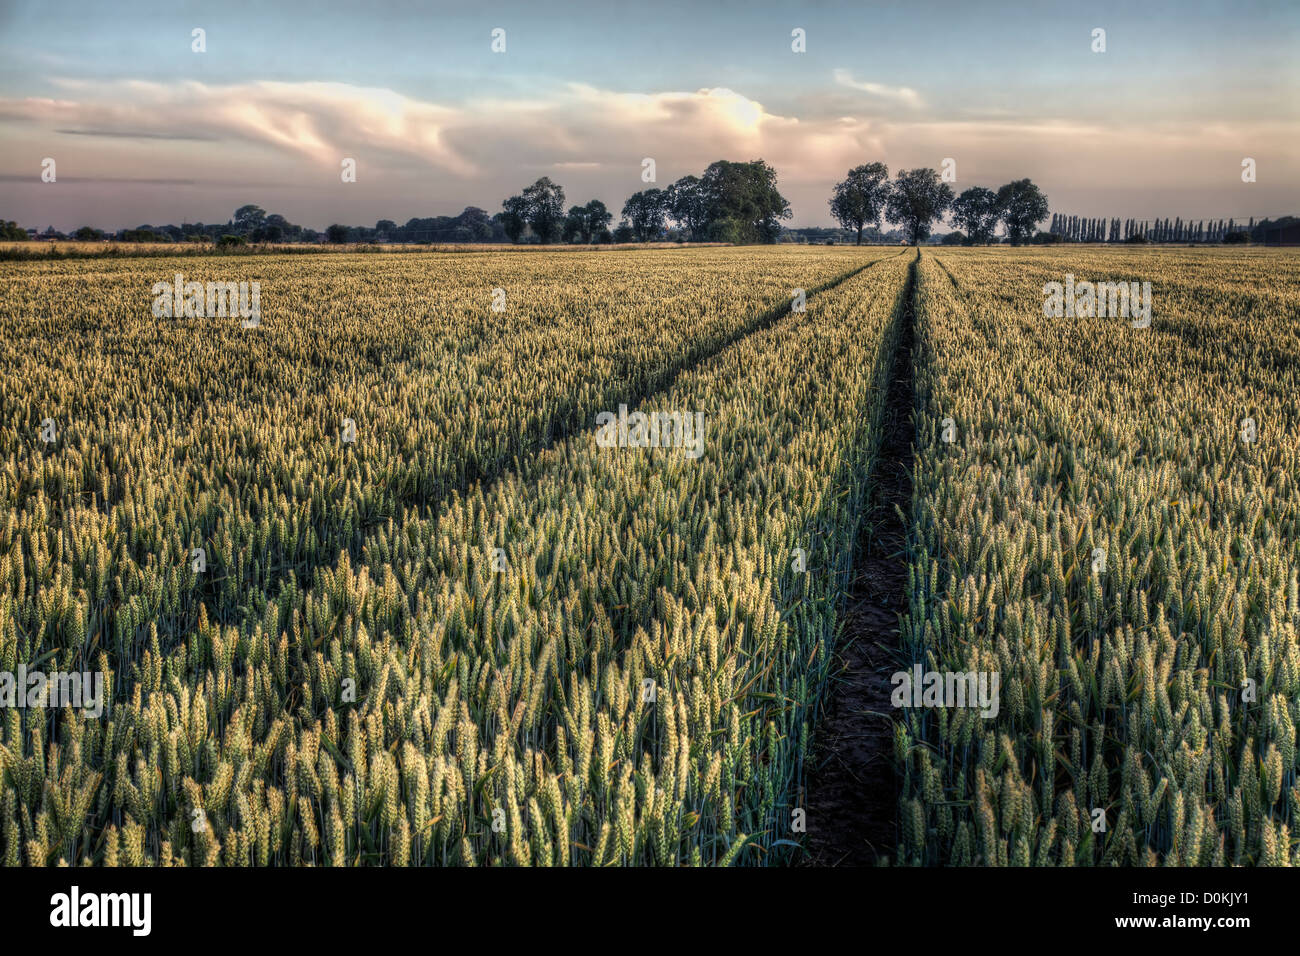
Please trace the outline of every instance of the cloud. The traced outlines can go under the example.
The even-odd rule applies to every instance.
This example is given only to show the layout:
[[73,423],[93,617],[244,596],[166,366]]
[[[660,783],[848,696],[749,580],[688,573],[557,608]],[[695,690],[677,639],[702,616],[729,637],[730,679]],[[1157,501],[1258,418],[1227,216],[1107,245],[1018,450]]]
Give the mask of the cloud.
[[146,139],[188,141],[212,141],[218,138],[210,134],[190,134],[137,130],[81,129],[62,128],[55,131],[62,134],[83,136],[130,139]]
[[464,175],[473,175],[474,167],[444,142],[444,130],[462,116],[459,110],[416,100],[387,89],[323,82],[259,82],[221,86],[194,82],[167,84],[129,80],[91,88],[79,82],[63,80],[56,85],[83,93],[83,99],[0,99],[0,118],[36,121],[58,121],[66,133],[117,138],[188,140],[235,140],[272,147],[331,165],[364,149],[408,157]]
[[[151,141],[221,141],[224,156],[233,143],[250,144],[335,167],[344,156],[358,158],[369,172],[413,173],[431,168],[465,179],[486,178],[507,169],[563,169],[594,174],[622,175],[620,171],[633,166],[639,176],[642,157],[657,157],[663,167],[696,172],[717,158],[791,160],[815,145],[819,158],[862,148],[864,122],[840,117],[808,122],[770,111],[760,102],[726,87],[644,93],[600,89],[584,83],[559,84],[536,90],[523,100],[482,99],[449,105],[419,100],[388,89],[319,82],[257,82],[218,86],[195,81],[172,85],[130,80],[96,86],[56,80],[65,98],[0,98],[0,118],[53,126],[53,131],[82,138],[102,137],[139,150],[151,149]],[[150,153],[149,163],[179,162],[178,157]]]
[[[15,155],[58,156],[61,182],[130,180],[144,172],[160,184],[191,184],[236,205],[251,200],[313,224],[340,216],[387,218],[475,204],[491,209],[539,175],[553,175],[575,202],[597,197],[614,207],[642,188],[642,158],[655,158],[659,188],[718,159],[767,161],[775,168],[799,223],[825,222],[826,195],[847,170],[865,162],[881,160],[893,171],[957,158],[960,189],[1031,175],[1057,203],[1062,195],[1081,206],[1083,191],[1228,188],[1239,183],[1240,156],[1255,155],[1279,183],[1295,181],[1294,122],[1235,119],[1208,125],[1169,118],[1144,121],[1137,141],[1131,127],[1082,116],[913,113],[922,100],[914,90],[856,81],[847,70],[835,70],[836,85],[780,109],[727,87],[641,92],[605,89],[585,83],[534,83],[520,99],[487,96],[446,103],[418,99],[390,89],[327,82],[161,83],[130,81],[112,83],[54,82],[60,98],[0,98],[1,114],[12,182],[36,182],[38,170],[13,168]],[[339,190],[339,161],[356,157],[360,173],[357,187]],[[247,198],[255,185],[270,183],[264,193]],[[863,109],[863,91],[879,100]],[[29,199],[47,203],[47,189]],[[184,195],[172,202],[195,205]]]
[[925,105],[921,96],[916,90],[907,87],[893,87],[883,84],[856,80],[848,69],[836,68],[833,72],[836,83],[842,86],[868,93],[882,99],[892,101],[916,108]]
[[[108,183],[117,185],[152,186],[192,186],[200,184],[196,180],[181,178],[142,178],[87,176],[68,176],[60,173],[57,182],[65,184]],[[20,184],[29,184],[34,180],[30,174],[0,174],[0,182]]]
[[750,137],[783,128],[788,129],[799,121],[770,113],[758,102],[727,88],[703,88],[693,92],[673,91],[648,94],[605,91],[583,84],[569,84],[568,91],[586,109],[594,111],[607,121],[630,127],[666,124],[705,125],[712,129],[715,136]]

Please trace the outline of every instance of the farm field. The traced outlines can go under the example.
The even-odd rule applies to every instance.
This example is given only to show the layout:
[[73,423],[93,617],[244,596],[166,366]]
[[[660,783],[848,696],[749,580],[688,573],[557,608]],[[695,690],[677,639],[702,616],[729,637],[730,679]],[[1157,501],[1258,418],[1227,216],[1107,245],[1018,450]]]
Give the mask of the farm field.
[[[861,332],[864,290],[883,289],[862,354],[834,349],[807,362],[852,362],[833,371],[860,402],[905,265],[899,250],[644,251],[622,257],[539,256],[385,260],[389,274],[357,273],[344,258],[259,260],[263,326],[244,330],[235,318],[160,320],[149,312],[151,284],[174,270],[143,263],[21,264],[6,285],[4,309],[18,328],[7,339],[6,367],[23,388],[6,388],[6,487],[4,660],[102,669],[111,687],[108,721],[58,728],[73,737],[45,743],[45,725],[9,709],[4,732],[6,862],[86,859],[209,862],[450,862],[616,853],[608,835],[630,840],[630,791],[611,810],[612,765],[591,775],[597,798],[539,786],[544,763],[561,760],[557,734],[584,767],[615,742],[596,712],[641,623],[650,634],[660,593],[622,563],[665,559],[667,510],[642,541],[598,532],[597,518],[630,526],[641,513],[615,497],[593,508],[594,477],[572,455],[590,452],[593,417],[702,375],[723,358],[824,380],[832,368],[790,362],[792,344],[771,330],[801,320],[805,350],[830,328],[807,320],[832,312],[840,340]],[[761,479],[785,494],[832,473],[775,457],[774,440],[810,457],[849,454],[860,422],[846,412],[799,446],[810,423],[797,416],[780,436],[764,433],[780,405],[731,423],[710,406],[774,400],[801,385],[751,377],[694,389],[666,410],[708,415],[707,450],[729,486]],[[494,810],[530,813],[534,801],[573,818],[562,841],[534,827],[536,844],[491,828]],[[744,515],[708,485],[671,492],[706,496],[721,513],[692,512],[692,534],[725,539]],[[670,564],[683,601],[723,590]],[[741,844],[731,823],[727,841],[700,838],[694,852],[710,860]],[[591,654],[593,690],[555,684]],[[585,588],[624,590],[636,586],[632,608],[608,605]],[[895,261],[883,285],[868,285],[864,270],[885,257]],[[57,417],[61,439],[48,448],[37,437],[44,419]],[[752,614],[776,629],[762,582]],[[807,288],[809,312],[790,315],[791,288]],[[723,803],[719,768],[699,780]],[[356,422],[356,443],[341,441],[342,418]],[[618,847],[628,862],[646,853],[640,843]],[[90,300],[88,288],[114,288],[116,299]],[[52,779],[73,804],[51,805]],[[189,560],[194,547],[208,552],[202,573]],[[751,458],[774,471],[766,476],[742,468]],[[505,289],[505,311],[493,313],[494,289]],[[803,522],[828,503],[809,497]],[[720,620],[712,640],[736,640]],[[624,737],[628,768],[641,753]],[[653,732],[671,734],[679,710]],[[529,723],[518,727],[525,690]],[[682,283],[684,256],[696,281]],[[690,641],[711,639],[692,625]]]
[[[943,250],[922,257],[918,282],[918,417],[909,610],[902,628],[904,659],[941,671],[1000,673],[1001,711],[988,720],[974,710],[911,710],[896,727],[896,752],[903,771],[899,862],[918,864],[1282,865],[1297,862],[1296,726],[1300,716],[1297,573],[1300,563],[1300,364],[1300,259],[1283,251],[1222,252],[1096,250],[1017,253],[1000,250]],[[1149,329],[1122,318],[1045,318],[1043,287],[1070,274],[1081,280],[1150,280],[1154,306]]]
[[[196,623],[199,604],[216,623],[237,623],[246,597],[291,575],[306,580],[345,550],[355,559],[368,530],[387,521],[428,516],[446,504],[447,495],[520,464],[618,401],[632,403],[665,386],[678,372],[774,318],[801,284],[811,292],[897,249],[850,258],[835,252],[772,256],[756,269],[747,256],[709,252],[691,260],[699,281],[681,283],[682,251],[594,258],[575,256],[262,257],[255,260],[152,260],[11,265],[0,306],[14,327],[3,343],[5,369],[23,387],[0,394],[7,471],[0,481],[0,506],[42,539],[38,552],[73,545],[76,553],[58,607],[83,588],[87,629],[130,647],[136,627],[153,620],[165,645],[182,642]],[[178,272],[186,281],[258,281],[265,324],[249,331],[231,316],[160,319],[151,314],[154,282],[174,283]],[[186,569],[192,548],[208,550],[208,575],[197,591]],[[58,456],[42,456],[38,430],[47,417],[58,427]],[[53,509],[57,524],[22,516]],[[355,442],[342,441],[346,418],[355,426]]]
[[[894,705],[882,698],[893,807],[879,861],[907,865],[1289,864],[1300,860],[1295,734],[1300,715],[1300,488],[1300,257],[1279,249],[781,247],[88,259],[0,264],[0,667],[104,674],[104,715],[6,708],[0,726],[0,859],[7,865],[781,865],[806,862],[806,836],[828,809],[821,720],[839,685],[846,641],[876,640],[892,672],[996,675],[996,708]],[[877,523],[870,503],[902,473],[911,485],[902,552],[884,557],[907,566],[898,627],[865,635],[849,600]],[[1151,325],[1134,329],[1127,317],[1045,316],[1045,284],[1079,280],[1151,283]],[[238,316],[156,317],[153,287],[184,281],[260,283],[260,327],[243,329]],[[907,460],[881,460],[888,433],[903,427]],[[909,416],[890,416],[886,398],[903,384]]]

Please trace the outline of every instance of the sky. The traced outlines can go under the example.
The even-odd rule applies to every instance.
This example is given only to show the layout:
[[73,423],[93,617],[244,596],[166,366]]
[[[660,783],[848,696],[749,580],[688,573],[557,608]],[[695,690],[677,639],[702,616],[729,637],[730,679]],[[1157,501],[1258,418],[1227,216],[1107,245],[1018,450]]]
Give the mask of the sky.
[[[953,161],[955,191],[1029,177],[1044,190],[1055,212],[1102,217],[1259,218],[1300,212],[1300,2],[832,2],[733,0],[480,3],[365,2],[19,2],[0,0],[0,218],[43,229],[227,221],[238,206],[252,202],[310,228],[455,214],[470,204],[498,213],[502,200],[543,175],[563,186],[569,205],[599,198],[616,213],[631,193],[700,172],[712,161],[764,159],[776,169],[796,226],[831,225],[827,202],[835,182],[854,166],[879,160],[891,171]],[[343,182],[342,160],[355,159],[356,182]],[[1245,158],[1255,159],[1256,182],[1241,181]],[[54,183],[41,180],[45,159],[54,159]],[[642,181],[646,158],[654,160],[655,182]],[[1105,52],[1094,51],[1096,29],[1105,30]],[[205,51],[195,52],[194,29],[204,30]],[[504,30],[504,52],[491,49],[497,29]],[[794,30],[803,30],[805,50],[795,53]]]

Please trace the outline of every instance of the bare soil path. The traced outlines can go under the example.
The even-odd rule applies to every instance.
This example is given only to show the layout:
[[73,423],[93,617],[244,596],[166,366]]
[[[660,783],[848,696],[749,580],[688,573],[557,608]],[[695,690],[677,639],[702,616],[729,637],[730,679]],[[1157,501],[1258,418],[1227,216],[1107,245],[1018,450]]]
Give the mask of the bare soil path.
[[911,508],[914,425],[913,355],[915,282],[917,263],[913,262],[904,292],[900,331],[887,395],[882,446],[874,466],[872,495],[861,528],[836,668],[831,677],[828,707],[816,731],[812,767],[806,787],[807,828],[805,865],[821,866],[870,866],[893,858],[897,840],[898,790],[894,768],[890,694],[900,615],[907,607],[906,517]]

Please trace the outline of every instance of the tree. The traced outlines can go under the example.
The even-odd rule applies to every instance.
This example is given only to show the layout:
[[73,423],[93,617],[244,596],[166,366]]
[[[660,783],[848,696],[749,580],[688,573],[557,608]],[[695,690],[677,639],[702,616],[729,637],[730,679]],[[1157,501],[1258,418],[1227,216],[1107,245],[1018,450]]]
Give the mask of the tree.
[[235,211],[232,223],[241,234],[251,232],[261,226],[266,217],[266,213],[260,206],[249,204],[241,207]]
[[632,228],[626,220],[622,220],[617,228],[614,230],[612,238],[614,243],[629,243],[635,240],[635,234]]
[[761,159],[749,162],[716,161],[706,169],[699,185],[704,213],[703,231],[707,239],[739,243],[775,242],[781,232],[780,220],[791,218],[789,202],[778,192],[776,171]]
[[280,231],[279,235],[290,241],[299,239],[302,231],[302,227],[292,224],[283,216],[279,214],[270,214],[265,218],[264,227],[268,232],[274,228],[278,227]]
[[518,243],[528,222],[528,202],[523,196],[517,195],[509,198],[503,202],[503,211],[500,215],[500,221],[505,232],[511,243]]
[[347,240],[348,227],[340,224],[331,224],[326,231],[327,242],[336,244],[343,243]]
[[997,203],[1011,244],[1018,245],[1033,234],[1037,223],[1048,217],[1049,207],[1047,198],[1032,181],[1027,178],[1002,186],[997,193]]
[[[73,238],[80,241],[93,241],[103,238],[104,232],[89,226],[84,226],[77,229],[73,234]],[[0,235],[0,238],[11,238],[7,235]],[[22,238],[26,238],[25,230]]]
[[132,229],[122,230],[117,237],[123,242],[155,242],[168,241],[168,237],[159,233],[150,226],[145,225]]
[[574,205],[569,209],[563,228],[564,241],[588,244],[607,241],[608,227],[612,217],[602,201],[593,199],[584,206]]
[[606,242],[609,234],[609,225],[613,217],[603,202],[594,198],[584,207],[585,211],[584,242]]
[[846,231],[856,232],[856,245],[861,245],[863,229],[868,225],[878,225],[889,194],[888,169],[883,163],[875,162],[850,169],[845,180],[834,186],[834,194],[829,203],[832,215]]
[[986,243],[990,241],[1001,215],[997,200],[997,196],[992,190],[982,187],[973,187],[966,190],[954,199],[951,205],[952,217],[955,224],[964,229],[971,243]]
[[576,205],[570,208],[565,220],[562,232],[562,240],[566,243],[584,242],[582,236],[586,220],[585,207]]
[[930,235],[930,223],[940,217],[953,201],[953,192],[947,184],[942,182],[937,171],[927,168],[899,171],[890,191],[886,205],[886,217],[888,221],[903,226],[908,243],[915,245]]
[[665,191],[668,211],[671,218],[687,231],[693,240],[700,238],[707,216],[707,207],[700,179],[692,175],[688,175],[671,184]]
[[491,219],[486,211],[478,207],[468,206],[456,218],[457,228],[462,228],[468,231],[468,241],[477,242],[490,242],[493,237],[493,227]]
[[541,244],[549,244],[560,237],[565,217],[563,207],[565,196],[562,188],[546,177],[542,177],[523,191],[522,197],[526,204],[526,219]]
[[665,192],[656,187],[633,194],[623,206],[622,215],[629,222],[637,241],[644,242],[657,237],[664,227],[664,221],[667,210]]

